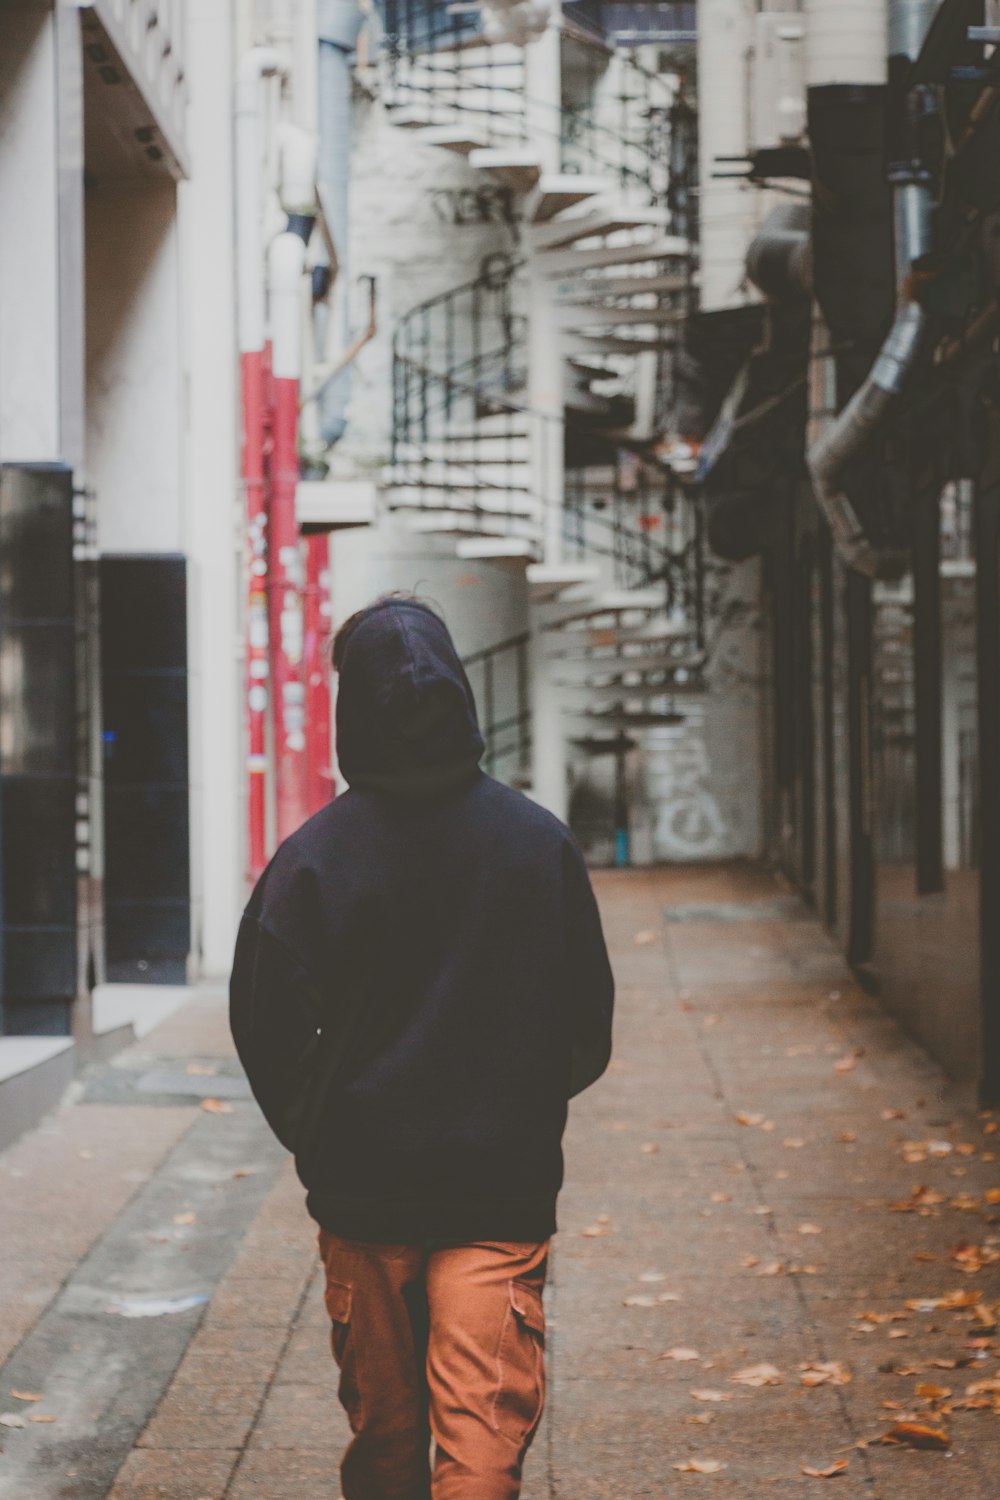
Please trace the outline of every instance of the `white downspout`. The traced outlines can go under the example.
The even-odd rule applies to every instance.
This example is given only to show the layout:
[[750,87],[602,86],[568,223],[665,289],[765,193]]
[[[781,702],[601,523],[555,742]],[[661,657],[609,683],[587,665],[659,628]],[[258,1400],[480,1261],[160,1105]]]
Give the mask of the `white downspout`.
[[238,326],[238,347],[241,354],[263,351],[265,342],[265,272],[263,226],[263,136],[261,122],[261,81],[279,72],[280,64],[277,52],[273,48],[258,47],[243,55],[237,71],[235,116],[236,234]]

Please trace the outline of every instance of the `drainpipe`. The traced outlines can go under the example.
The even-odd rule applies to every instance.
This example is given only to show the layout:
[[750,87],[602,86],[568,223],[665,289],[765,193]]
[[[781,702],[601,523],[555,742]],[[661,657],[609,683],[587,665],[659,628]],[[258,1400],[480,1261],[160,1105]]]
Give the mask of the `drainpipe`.
[[313,533],[306,537],[305,624],[305,663],[306,717],[308,729],[306,752],[307,808],[310,815],[326,805],[333,795],[330,671],[328,645],[332,621],[330,582],[329,537],[328,533]]
[[811,211],[806,203],[798,204],[781,204],[772,211],[751,243],[746,253],[746,270],[748,278],[766,297],[780,301],[796,296],[809,298],[812,292],[813,277],[812,266]]
[[[870,372],[843,410],[810,448],[808,458],[816,497],[828,520],[836,543],[848,566],[870,577],[898,576],[908,567],[908,559],[876,547],[869,539],[840,483],[844,469],[889,418],[925,348],[928,318],[926,312],[912,294],[910,280],[912,265],[931,250],[932,205],[929,186],[918,160],[892,161],[889,169],[895,190],[895,250],[900,303],[896,319]],[[892,70],[905,70],[915,60],[937,7],[937,0],[889,0],[889,50]],[[812,7],[829,24],[830,13],[852,9],[839,0],[833,5],[815,0]],[[816,36],[810,38],[810,53],[820,45]]]
[[236,242],[237,269],[238,343],[241,370],[242,462],[247,547],[246,600],[247,853],[249,880],[255,881],[266,864],[266,717],[268,701],[267,544],[265,497],[265,278],[263,238],[261,79],[275,75],[279,66],[277,54],[270,48],[254,48],[241,59],[237,76],[235,111]]
[[277,833],[279,842],[296,830],[307,816],[303,658],[304,635],[302,558],[295,510],[296,492],[299,476],[298,445],[298,415],[301,368],[301,293],[305,262],[305,245],[300,235],[288,230],[274,237],[269,252],[270,313],[272,344],[273,427],[269,519],[269,647],[273,700]]
[[[318,0],[318,77],[319,179],[322,207],[337,256],[336,281],[327,318],[333,329],[321,337],[321,346],[327,349],[345,344],[349,319],[349,278],[348,267],[350,163],[352,135],[352,90],[351,59],[363,19],[357,0]],[[350,392],[350,372],[346,367],[325,387],[320,404],[320,426],[323,439],[329,446],[337,442],[344,432]]]

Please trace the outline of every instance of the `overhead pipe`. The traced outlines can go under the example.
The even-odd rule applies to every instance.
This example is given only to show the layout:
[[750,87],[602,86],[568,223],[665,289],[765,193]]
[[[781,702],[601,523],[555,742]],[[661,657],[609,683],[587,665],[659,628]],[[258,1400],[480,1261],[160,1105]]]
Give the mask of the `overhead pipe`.
[[265,491],[265,276],[263,232],[261,81],[279,71],[279,57],[273,49],[261,47],[244,54],[237,71],[235,110],[235,176],[238,345],[241,371],[242,459],[246,536],[246,615],[245,676],[247,743],[247,859],[249,880],[255,881],[266,864],[266,807],[267,785],[266,722],[268,703],[267,538]]
[[272,685],[277,834],[279,842],[297,829],[307,816],[305,689],[303,678],[304,625],[303,606],[303,568],[296,513],[296,492],[299,479],[298,438],[299,389],[301,374],[302,319],[301,293],[305,264],[305,243],[299,234],[288,230],[276,236],[269,249],[270,314],[272,347],[273,432],[270,477],[268,603],[270,673]]
[[[924,308],[912,295],[911,266],[931,250],[932,203],[928,184],[917,162],[893,164],[897,277],[900,303],[896,318],[869,373],[845,407],[809,448],[808,459],[816,497],[826,516],[838,548],[850,567],[870,577],[897,576],[907,567],[906,558],[872,544],[840,482],[845,469],[888,420],[925,348],[928,318]],[[915,60],[937,7],[936,0],[889,0],[889,48],[892,59]],[[813,11],[849,9],[840,3],[833,7],[815,2]]]
[[[328,349],[332,343],[331,333],[342,343],[346,341],[349,318],[349,195],[352,131],[352,89],[351,58],[364,17],[356,0],[318,0],[318,107],[319,141],[318,173],[321,205],[336,254],[336,280],[327,318],[326,337],[320,340]],[[335,444],[344,433],[350,393],[350,372],[345,366],[324,388],[320,402],[320,429],[325,444]]]
[[791,296],[810,297],[813,289],[812,256],[812,226],[811,211],[808,203],[780,204],[772,211],[749,246],[746,257],[746,272],[751,282],[767,297],[782,300]]

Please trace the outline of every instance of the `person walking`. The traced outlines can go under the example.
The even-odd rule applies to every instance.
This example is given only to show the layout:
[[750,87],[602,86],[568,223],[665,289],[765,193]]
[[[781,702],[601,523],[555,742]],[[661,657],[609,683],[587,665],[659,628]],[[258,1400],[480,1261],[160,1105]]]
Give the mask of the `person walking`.
[[515,1500],[545,1399],[543,1286],[563,1169],[561,1142],[570,1098],[600,1078],[610,1059],[614,985],[597,908],[583,860],[567,829],[539,805],[480,771],[484,745],[471,688],[446,626],[428,603],[389,595],[351,617],[335,636],[338,761],[349,788],[282,843],[256,885],[241,921],[230,984],[230,1026],[252,1090],[275,1134],[294,1156],[318,1232],[340,1396],[354,1434],[341,1468],[343,1500]]

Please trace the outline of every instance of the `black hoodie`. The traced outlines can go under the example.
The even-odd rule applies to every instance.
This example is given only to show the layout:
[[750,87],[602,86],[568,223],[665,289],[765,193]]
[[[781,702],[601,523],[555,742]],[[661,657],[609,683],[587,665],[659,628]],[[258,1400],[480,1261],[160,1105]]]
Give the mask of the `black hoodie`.
[[337,714],[338,758],[350,788],[281,844],[251,895],[240,926],[230,986],[232,1034],[255,1096],[277,1136],[293,1152],[312,1215],[323,1227],[344,1237],[379,1242],[539,1240],[553,1232],[568,1098],[601,1076],[610,1056],[613,983],[596,906],[582,859],[564,826],[539,806],[478,770],[483,748],[471,689],[444,623],[417,602],[389,599],[365,611],[347,639],[341,663]]

